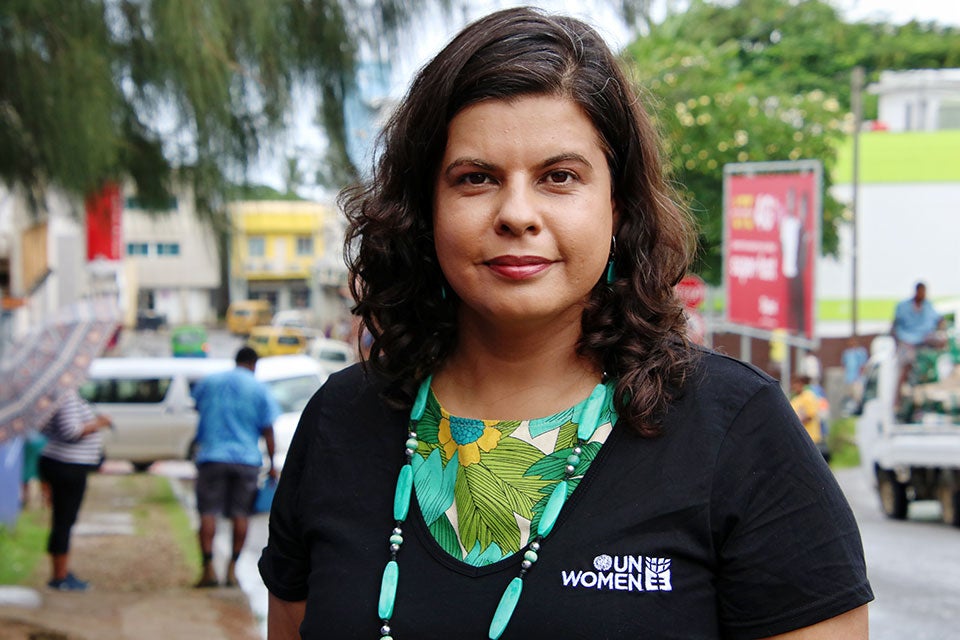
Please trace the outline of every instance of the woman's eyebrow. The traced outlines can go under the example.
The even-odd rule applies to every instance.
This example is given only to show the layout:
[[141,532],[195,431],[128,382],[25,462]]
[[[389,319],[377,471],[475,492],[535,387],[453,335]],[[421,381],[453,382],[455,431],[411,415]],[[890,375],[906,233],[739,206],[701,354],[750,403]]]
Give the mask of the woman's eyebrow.
[[593,168],[592,164],[587,160],[585,156],[575,152],[564,152],[550,157],[543,161],[539,166],[542,169],[565,162],[573,162],[580,163],[590,168]]
[[487,171],[494,171],[499,168],[497,165],[475,157],[461,157],[450,162],[444,170],[444,174],[448,175],[454,170],[462,166],[468,166]]

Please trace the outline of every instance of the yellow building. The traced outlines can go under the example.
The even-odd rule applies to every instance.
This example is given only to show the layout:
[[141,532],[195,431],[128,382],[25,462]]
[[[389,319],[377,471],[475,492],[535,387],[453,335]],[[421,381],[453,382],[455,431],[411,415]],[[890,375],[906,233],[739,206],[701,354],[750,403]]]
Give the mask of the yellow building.
[[[230,256],[231,300],[265,299],[271,302],[275,311],[290,309],[311,309],[325,322],[333,321],[343,313],[344,306],[339,298],[336,283],[328,282],[328,277],[317,279],[319,267],[334,261],[341,263],[342,231],[333,208],[312,201],[238,201],[230,204],[234,233]],[[347,279],[344,267],[341,279]]]

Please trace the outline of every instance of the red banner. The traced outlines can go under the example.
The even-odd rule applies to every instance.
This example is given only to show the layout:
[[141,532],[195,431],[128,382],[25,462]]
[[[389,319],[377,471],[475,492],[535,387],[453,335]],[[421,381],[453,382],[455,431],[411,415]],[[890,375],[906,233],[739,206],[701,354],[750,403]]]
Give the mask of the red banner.
[[121,224],[123,205],[122,195],[119,185],[112,183],[106,183],[99,192],[88,196],[85,201],[87,229],[87,261],[102,259],[114,261],[122,258],[122,243]]
[[818,174],[808,171],[728,174],[726,178],[724,211],[725,239],[724,275],[728,322],[766,330],[786,329],[791,334],[810,339],[814,338],[814,279],[820,219]]

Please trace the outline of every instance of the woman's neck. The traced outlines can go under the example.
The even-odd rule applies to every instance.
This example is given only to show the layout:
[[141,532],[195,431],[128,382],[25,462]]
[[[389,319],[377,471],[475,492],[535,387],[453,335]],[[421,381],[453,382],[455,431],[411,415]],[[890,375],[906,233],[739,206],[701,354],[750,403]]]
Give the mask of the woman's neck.
[[444,408],[455,415],[485,419],[531,419],[553,414],[568,408],[587,397],[602,377],[602,369],[598,364],[575,353],[580,334],[579,325],[556,328],[536,328],[507,331],[461,324],[460,339],[454,351],[434,375],[433,389]]

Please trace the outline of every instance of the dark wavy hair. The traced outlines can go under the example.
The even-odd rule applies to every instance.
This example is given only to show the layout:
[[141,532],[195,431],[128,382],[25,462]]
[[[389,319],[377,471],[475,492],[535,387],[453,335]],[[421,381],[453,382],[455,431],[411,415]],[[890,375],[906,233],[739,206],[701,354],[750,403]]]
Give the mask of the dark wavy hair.
[[432,202],[436,177],[447,141],[448,124],[462,109],[485,100],[510,100],[529,95],[549,95],[572,100],[582,108],[598,132],[607,158],[619,217],[614,260],[618,279],[612,284],[599,280],[583,313],[579,353],[595,359],[607,374],[617,380],[614,401],[620,418],[646,436],[658,434],[665,406],[681,391],[695,354],[685,338],[686,321],[673,287],[685,275],[694,252],[695,236],[690,216],[677,202],[664,176],[659,137],[611,51],[595,31],[581,21],[526,8],[498,11],[465,27],[417,76],[380,136],[381,151],[371,181],[345,190],[338,199],[348,218],[347,261],[353,275],[351,287],[363,328],[373,336],[368,365],[389,381],[387,397],[399,406],[410,404],[419,383],[453,350],[457,337],[457,297],[445,284],[435,251],[432,224]]

